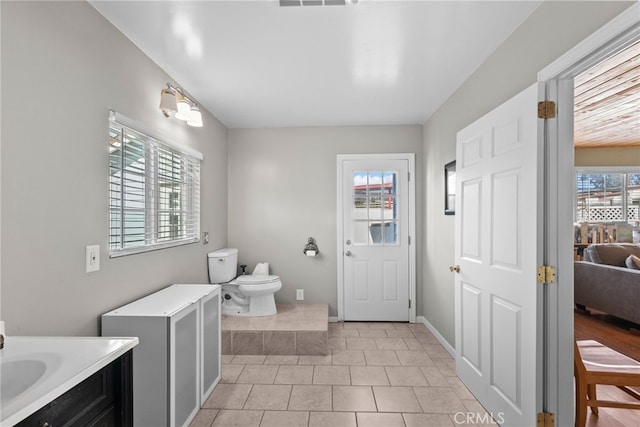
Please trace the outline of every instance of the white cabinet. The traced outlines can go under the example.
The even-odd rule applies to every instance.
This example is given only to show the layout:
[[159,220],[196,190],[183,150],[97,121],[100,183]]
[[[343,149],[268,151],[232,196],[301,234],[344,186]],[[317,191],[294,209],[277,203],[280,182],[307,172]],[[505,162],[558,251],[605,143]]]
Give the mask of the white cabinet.
[[221,300],[220,285],[215,285],[216,291],[202,297],[200,301],[201,305],[201,368],[201,407],[209,396],[221,378],[221,321],[220,316],[221,312],[220,308]]
[[220,356],[220,285],[173,285],[103,315],[102,320],[102,336],[137,336],[140,342],[133,352],[134,425],[138,427],[187,426],[220,380],[221,367]]

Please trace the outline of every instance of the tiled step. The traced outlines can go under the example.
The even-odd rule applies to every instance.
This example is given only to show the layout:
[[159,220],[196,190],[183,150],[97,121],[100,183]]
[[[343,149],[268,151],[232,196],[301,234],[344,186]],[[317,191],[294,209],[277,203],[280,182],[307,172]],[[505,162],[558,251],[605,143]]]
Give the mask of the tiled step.
[[278,313],[272,316],[256,317],[232,316],[222,316],[222,354],[235,355],[328,355],[328,304],[282,304],[277,306]]

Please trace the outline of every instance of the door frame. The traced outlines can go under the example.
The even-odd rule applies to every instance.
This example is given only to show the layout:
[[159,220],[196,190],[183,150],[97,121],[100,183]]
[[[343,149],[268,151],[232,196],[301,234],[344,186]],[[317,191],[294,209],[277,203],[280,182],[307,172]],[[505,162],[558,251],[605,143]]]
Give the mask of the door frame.
[[344,226],[343,221],[343,211],[344,207],[343,198],[343,165],[344,161],[365,160],[407,160],[409,175],[408,202],[409,228],[408,233],[410,241],[409,246],[409,297],[411,302],[409,310],[409,323],[416,323],[416,246],[418,240],[416,234],[416,206],[415,183],[416,179],[415,168],[415,153],[381,153],[379,154],[337,154],[337,161],[337,253],[337,321],[344,321],[344,272],[343,239]]
[[547,120],[546,136],[548,145],[545,155],[546,178],[544,191],[547,227],[545,231],[545,265],[557,266],[557,282],[544,288],[544,313],[544,393],[543,410],[555,414],[555,425],[573,425],[574,420],[573,349],[574,330],[573,313],[573,251],[570,237],[573,231],[574,189],[573,111],[574,107],[573,81],[574,77],[640,37],[640,3],[635,3],[538,73],[538,81],[545,84],[547,100],[556,102],[558,120]]

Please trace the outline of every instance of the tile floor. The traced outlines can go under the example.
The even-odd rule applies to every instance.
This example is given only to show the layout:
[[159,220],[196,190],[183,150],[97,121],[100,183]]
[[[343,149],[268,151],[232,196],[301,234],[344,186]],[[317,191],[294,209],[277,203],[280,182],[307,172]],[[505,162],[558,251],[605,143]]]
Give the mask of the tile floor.
[[312,427],[399,427],[476,426],[469,422],[468,414],[479,414],[477,419],[486,420],[486,412],[456,376],[454,360],[424,325],[400,323],[330,323],[328,343],[331,354],[324,356],[266,355],[223,355],[222,380],[190,425],[194,427],[214,426],[277,427],[297,426]]

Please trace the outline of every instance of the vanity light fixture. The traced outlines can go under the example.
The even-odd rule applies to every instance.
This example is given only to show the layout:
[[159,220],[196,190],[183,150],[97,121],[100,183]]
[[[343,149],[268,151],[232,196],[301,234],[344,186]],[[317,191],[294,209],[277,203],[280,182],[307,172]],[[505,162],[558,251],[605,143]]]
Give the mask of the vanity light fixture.
[[195,101],[186,96],[181,88],[174,86],[170,83],[167,83],[167,88],[161,91],[161,98],[159,107],[166,118],[169,118],[173,113],[176,119],[186,121],[188,125],[195,127],[203,127],[202,115]]
[[161,92],[161,99],[159,107],[164,115],[168,118],[172,113],[176,111],[177,107],[176,106],[176,100],[174,92],[168,89],[163,89]]

